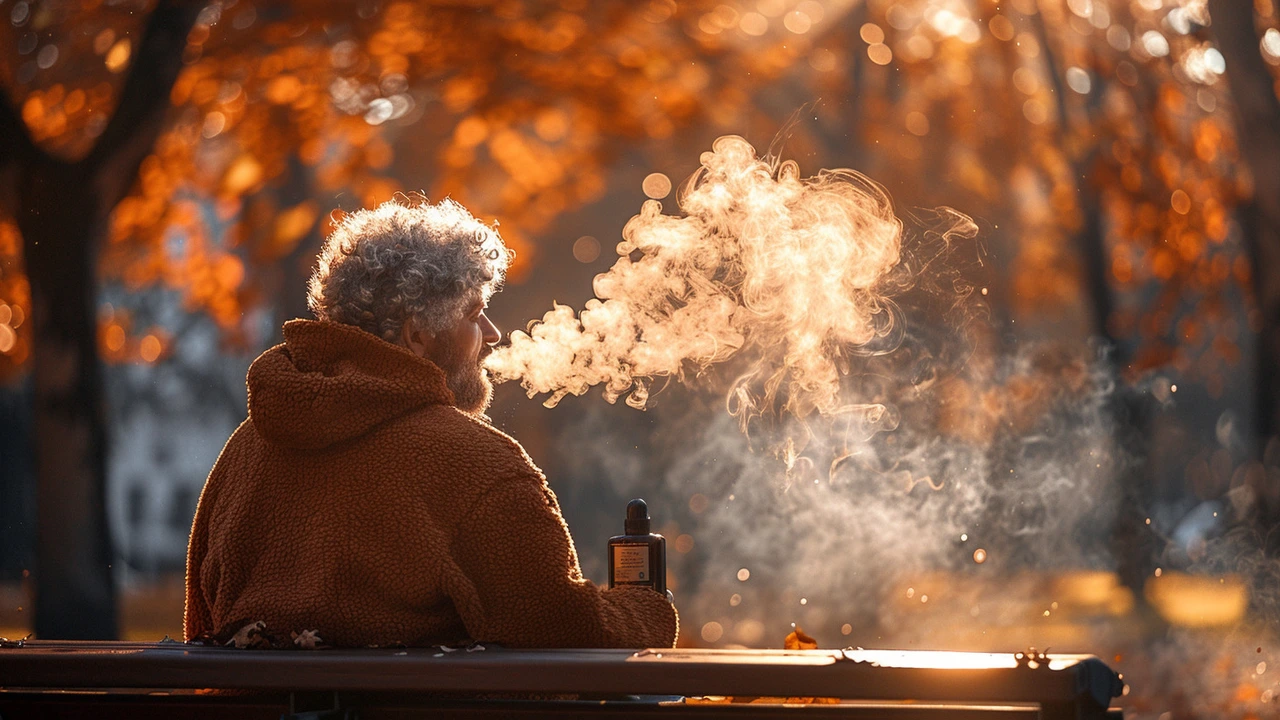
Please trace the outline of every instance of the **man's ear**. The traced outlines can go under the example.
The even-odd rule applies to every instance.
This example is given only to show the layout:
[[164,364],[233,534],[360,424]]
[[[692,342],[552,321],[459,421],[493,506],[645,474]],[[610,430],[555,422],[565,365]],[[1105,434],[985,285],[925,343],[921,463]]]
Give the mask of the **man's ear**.
[[414,320],[408,319],[403,324],[401,330],[401,344],[419,357],[428,358],[434,346],[434,337],[420,328]]

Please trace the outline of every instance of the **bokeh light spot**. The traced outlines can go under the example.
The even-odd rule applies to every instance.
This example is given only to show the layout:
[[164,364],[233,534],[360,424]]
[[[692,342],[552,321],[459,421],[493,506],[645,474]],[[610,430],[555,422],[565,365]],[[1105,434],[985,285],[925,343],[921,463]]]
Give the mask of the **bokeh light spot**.
[[107,349],[111,352],[119,352],[123,347],[126,341],[126,336],[123,328],[118,324],[113,323],[107,327],[104,336],[104,343]]
[[1264,34],[1260,44],[1261,48],[1265,54],[1274,59],[1280,59],[1280,31],[1275,28],[1269,28]]
[[758,37],[764,35],[768,30],[768,21],[762,14],[753,12],[744,14],[741,18],[739,25],[740,28],[745,34]]
[[1000,40],[1005,41],[1012,40],[1016,33],[1015,28],[1010,20],[1003,15],[996,14],[989,22],[988,27],[993,36]]
[[905,121],[906,129],[914,135],[921,136],[927,135],[930,129],[929,119],[921,112],[917,111],[913,111],[907,114]]
[[139,348],[140,357],[146,362],[153,363],[159,358],[163,348],[161,342],[158,337],[153,334],[149,334],[142,339]]
[[809,31],[813,23],[808,15],[799,11],[793,11],[785,16],[783,22],[785,28],[791,32],[797,34],[803,34]]
[[882,43],[878,43],[869,46],[867,51],[869,59],[873,62],[879,65],[887,65],[893,60],[893,54],[890,48],[886,45]]
[[577,261],[585,264],[593,262],[600,256],[601,248],[599,241],[595,237],[587,235],[579,238],[574,242],[572,249],[572,254]]
[[47,45],[41,49],[37,56],[37,65],[42,69],[48,69],[56,63],[59,56],[59,51],[56,45]]
[[1079,94],[1087,94],[1090,92],[1092,85],[1088,72],[1078,67],[1069,67],[1065,73],[1067,85],[1074,91]]
[[689,501],[689,507],[692,512],[696,514],[700,514],[708,508],[709,504],[709,499],[704,495],[700,493],[693,495]]
[[113,73],[117,73],[124,69],[127,65],[132,52],[131,40],[124,38],[115,43],[107,53],[104,62],[107,69]]
[[669,195],[672,188],[672,184],[668,176],[662,173],[654,172],[645,177],[642,184],[642,188],[646,196],[653,199],[662,199]]
[[1191,210],[1191,201],[1189,196],[1183,189],[1177,189],[1172,193],[1171,200],[1171,206],[1175,212],[1185,215]]
[[831,50],[824,48],[819,48],[811,54],[808,61],[811,68],[819,72],[829,72],[835,70],[837,65],[837,57]]

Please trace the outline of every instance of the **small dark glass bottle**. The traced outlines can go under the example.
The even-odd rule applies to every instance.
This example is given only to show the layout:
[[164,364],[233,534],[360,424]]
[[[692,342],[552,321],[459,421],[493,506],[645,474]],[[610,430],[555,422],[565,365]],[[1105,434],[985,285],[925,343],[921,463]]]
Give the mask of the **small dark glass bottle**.
[[625,534],[613,537],[608,541],[609,557],[609,587],[632,585],[648,587],[660,593],[666,594],[666,545],[664,536],[650,533],[651,523],[645,500],[634,499],[628,502],[624,527]]

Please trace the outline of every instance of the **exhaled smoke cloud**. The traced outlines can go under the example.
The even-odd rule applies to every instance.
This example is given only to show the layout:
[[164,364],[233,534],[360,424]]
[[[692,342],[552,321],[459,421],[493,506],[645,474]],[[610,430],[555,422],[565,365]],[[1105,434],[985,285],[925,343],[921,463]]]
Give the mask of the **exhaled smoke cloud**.
[[[664,215],[659,202],[649,200],[624,228],[617,264],[595,279],[595,296],[580,313],[559,304],[527,332],[513,332],[510,345],[494,352],[486,363],[496,382],[519,380],[531,397],[546,393],[548,406],[601,384],[610,403],[628,392],[627,404],[643,409],[648,399],[648,383],[655,378],[690,379],[731,358],[739,375],[729,391],[729,407],[745,428],[755,417],[785,414],[801,419],[815,412],[827,418],[856,415],[861,423],[875,425],[887,417],[883,406],[841,396],[841,376],[849,373],[851,358],[893,351],[903,336],[903,323],[893,297],[913,284],[919,268],[902,263],[902,227],[883,188],[856,172],[836,169],[802,179],[797,163],[761,159],[747,140],[725,135],[701,156],[701,168],[685,183],[677,199],[681,215]],[[972,235],[976,228],[968,218],[950,212],[939,236]]]

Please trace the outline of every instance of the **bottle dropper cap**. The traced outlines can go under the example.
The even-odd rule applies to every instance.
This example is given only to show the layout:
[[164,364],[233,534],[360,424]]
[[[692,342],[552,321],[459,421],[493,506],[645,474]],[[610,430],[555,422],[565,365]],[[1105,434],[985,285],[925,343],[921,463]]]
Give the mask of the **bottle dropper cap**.
[[624,530],[626,535],[649,535],[651,526],[645,500],[637,498],[630,501],[627,506]]

